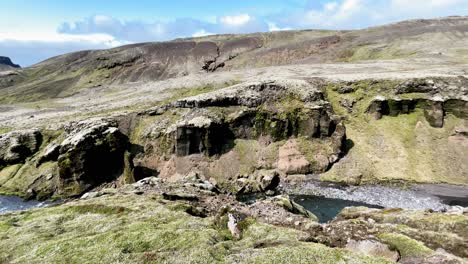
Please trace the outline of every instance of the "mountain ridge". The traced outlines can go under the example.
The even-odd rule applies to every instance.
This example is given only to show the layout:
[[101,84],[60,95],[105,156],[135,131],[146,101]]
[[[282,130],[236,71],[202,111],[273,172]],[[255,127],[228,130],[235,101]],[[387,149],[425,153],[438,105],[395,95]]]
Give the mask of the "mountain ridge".
[[9,57],[4,56],[0,56],[0,71],[9,70],[19,68],[21,68],[20,65],[14,64]]
[[[301,31],[286,31],[240,35],[220,35],[197,38],[179,39],[167,42],[152,42],[132,44],[105,50],[97,50],[81,51],[57,56],[21,70],[18,74],[4,78],[0,77],[0,87],[4,96],[3,102],[13,101],[17,102],[68,96],[81,90],[103,85],[158,81],[206,72],[220,71],[220,72],[286,65],[353,62],[418,58],[439,59],[456,64],[468,61],[468,50],[465,45],[468,38],[468,17],[452,17],[433,20],[413,20],[360,30],[342,31],[309,30]],[[26,92],[29,98],[23,98]],[[428,40],[432,45],[427,45]]]

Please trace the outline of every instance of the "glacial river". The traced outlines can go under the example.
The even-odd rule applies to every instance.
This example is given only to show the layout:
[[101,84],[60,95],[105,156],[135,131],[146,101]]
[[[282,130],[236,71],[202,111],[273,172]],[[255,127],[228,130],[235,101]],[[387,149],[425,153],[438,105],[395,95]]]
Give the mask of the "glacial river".
[[42,207],[46,206],[50,204],[49,202],[41,202],[33,200],[28,201],[24,201],[22,198],[14,196],[10,196],[0,195],[0,214],[16,211],[25,210],[33,208]]
[[[283,185],[281,188],[282,192],[290,194],[295,201],[318,216],[321,222],[326,222],[334,218],[343,208],[351,206],[364,206],[374,208],[392,208],[415,209],[431,209],[437,211],[443,211],[454,205],[459,205],[464,207],[468,207],[468,187],[443,184],[424,184],[414,185],[410,188],[404,189],[393,187],[375,185],[367,186],[345,186],[334,184],[321,182],[313,180],[296,186]],[[25,210],[50,205],[50,202],[26,201],[18,197],[0,195],[0,214],[14,211]],[[258,198],[252,197],[253,199],[247,198],[252,202]]]

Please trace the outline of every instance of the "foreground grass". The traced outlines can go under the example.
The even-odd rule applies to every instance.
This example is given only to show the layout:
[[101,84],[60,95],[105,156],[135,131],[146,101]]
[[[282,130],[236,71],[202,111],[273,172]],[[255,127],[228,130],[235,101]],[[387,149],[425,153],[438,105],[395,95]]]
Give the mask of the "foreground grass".
[[224,229],[219,227],[211,217],[203,218],[192,216],[179,209],[185,206],[178,206],[176,202],[165,202],[157,196],[117,195],[97,198],[92,200],[72,202],[65,205],[0,216],[0,263],[234,263],[387,263],[383,259],[361,256],[342,249],[329,248],[320,244],[301,242],[306,234],[296,230],[271,226],[250,220],[241,240],[233,240]]

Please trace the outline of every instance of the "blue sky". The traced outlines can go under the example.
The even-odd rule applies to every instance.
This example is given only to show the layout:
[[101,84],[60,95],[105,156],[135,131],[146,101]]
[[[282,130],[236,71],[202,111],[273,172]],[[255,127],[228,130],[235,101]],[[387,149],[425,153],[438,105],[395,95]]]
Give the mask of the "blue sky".
[[162,41],[176,38],[228,33],[244,33],[293,29],[357,29],[411,18],[429,18],[453,15],[468,15],[468,0],[282,0],[237,0],[233,1],[193,0],[142,0],[138,1],[96,0],[67,1],[63,0],[0,0],[0,55],[11,57],[13,61],[25,66],[33,64],[52,56],[84,49],[97,49],[108,48],[131,43],[147,41]]

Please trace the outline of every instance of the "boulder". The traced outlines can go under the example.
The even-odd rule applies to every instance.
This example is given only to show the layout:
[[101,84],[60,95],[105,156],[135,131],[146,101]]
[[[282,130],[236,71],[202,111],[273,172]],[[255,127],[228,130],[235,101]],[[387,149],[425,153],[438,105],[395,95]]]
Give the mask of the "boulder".
[[354,105],[355,107],[356,101],[355,99],[343,99],[339,101],[340,105],[345,108],[348,112],[348,113],[352,113],[353,109]]
[[228,221],[227,225],[229,230],[230,231],[232,236],[237,239],[240,239],[241,235],[241,231],[238,226],[238,221],[233,214],[229,213],[228,214]]
[[15,164],[24,162],[30,156],[37,152],[41,144],[42,138],[40,131],[32,129],[33,130],[16,131],[1,135],[0,136],[0,166],[2,165]]
[[246,194],[259,193],[271,191],[275,191],[278,186],[280,182],[280,173],[276,170],[260,170],[248,176],[241,176],[236,182],[236,186],[237,194]]
[[311,212],[306,209],[301,205],[297,203],[293,200],[287,195],[280,195],[272,198],[271,199],[272,202],[281,206],[288,211],[295,214],[299,214],[318,222],[318,218]]
[[353,252],[366,255],[387,258],[397,263],[400,257],[398,252],[390,250],[389,246],[380,242],[373,240],[363,240],[361,241],[351,240],[347,243],[346,248]]
[[119,131],[117,127],[110,123],[105,121],[88,121],[77,124],[74,130],[70,132],[68,137],[60,144],[60,154],[58,158],[59,175],[61,188],[64,193],[68,195],[78,195],[91,188],[103,183],[111,181],[115,179],[122,174],[124,163],[124,153],[128,143],[128,138]]
[[189,193],[181,192],[174,192],[172,193],[163,193],[162,195],[164,199],[172,201],[181,201],[179,200],[186,201],[198,201],[199,199],[197,195]]
[[280,175],[278,171],[276,170],[260,170],[255,173],[256,175],[256,180],[259,184],[261,191],[268,191],[275,190],[278,186],[280,182]]

